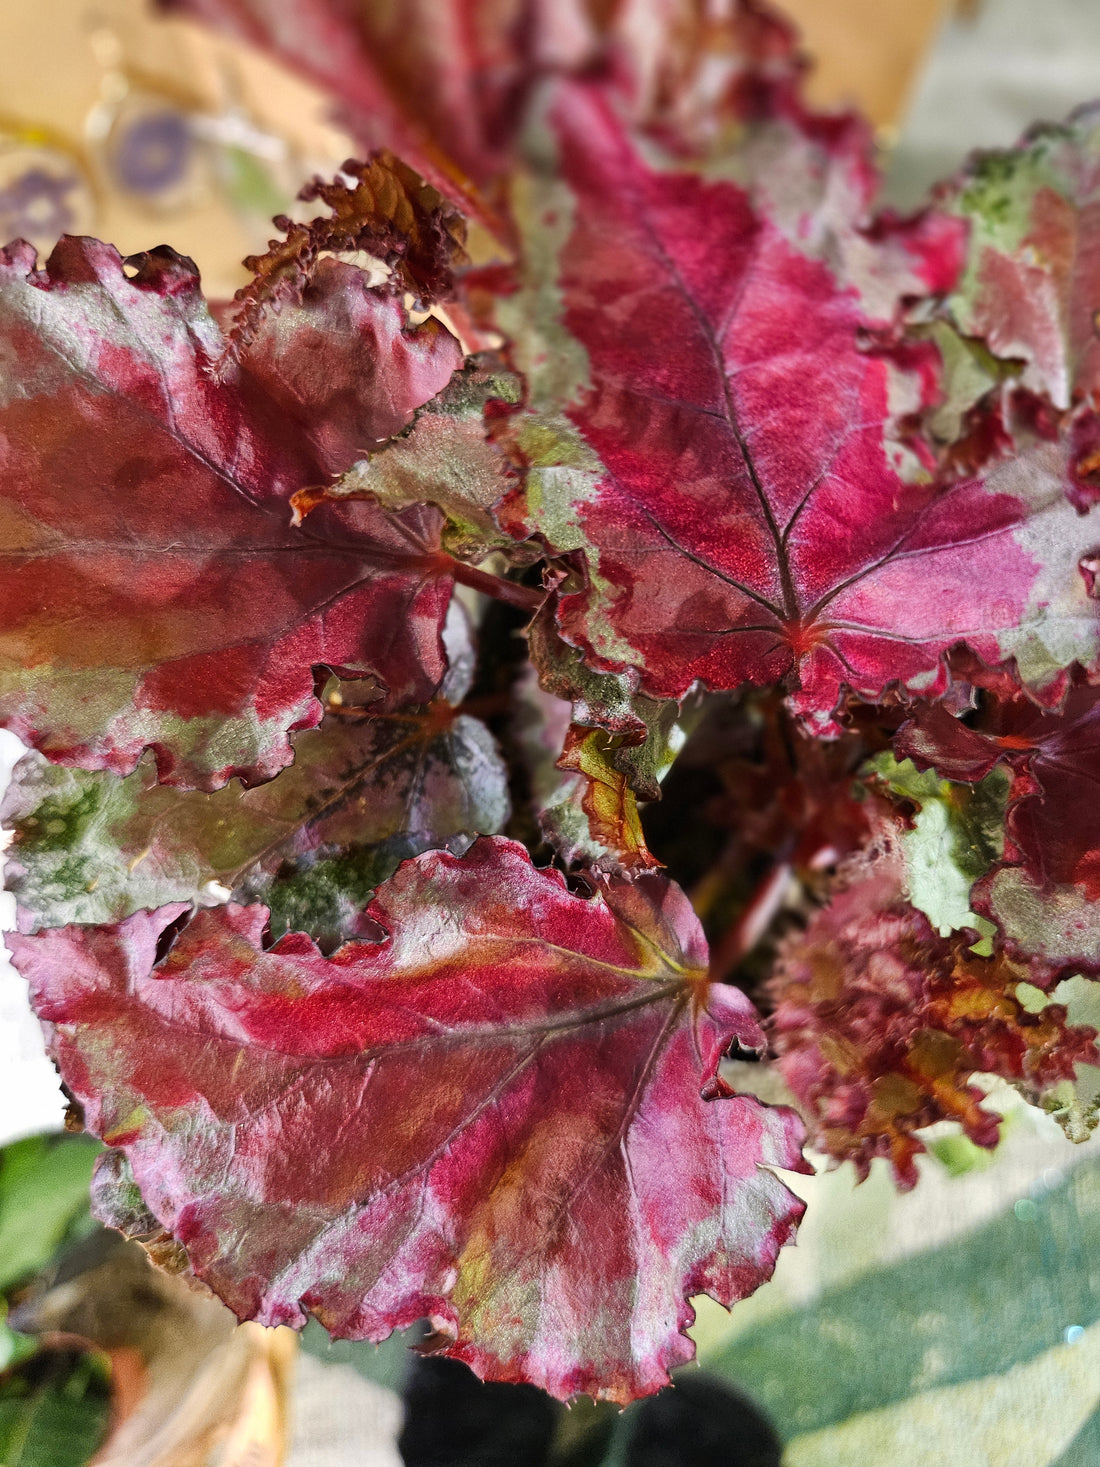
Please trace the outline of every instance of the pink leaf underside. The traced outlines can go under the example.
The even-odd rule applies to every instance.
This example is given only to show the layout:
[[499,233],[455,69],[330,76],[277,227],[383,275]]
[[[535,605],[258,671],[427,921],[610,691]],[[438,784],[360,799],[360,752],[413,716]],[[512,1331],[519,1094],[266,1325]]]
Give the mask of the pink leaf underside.
[[[697,678],[716,689],[786,678],[797,687],[802,712],[828,713],[842,684],[873,697],[893,682],[931,693],[943,682],[942,652],[960,639],[996,663],[998,631],[1019,621],[1037,568],[1012,533],[1028,513],[1021,499],[968,481],[941,488],[901,482],[887,458],[887,368],[859,347],[861,319],[854,295],[839,291],[827,267],[794,251],[751,207],[738,187],[648,168],[598,94],[574,86],[559,99],[554,115],[563,173],[577,201],[576,224],[562,257],[560,282],[566,327],[587,351],[591,383],[568,413],[605,468],[590,494],[576,503],[577,546],[587,551],[593,584],[559,603],[560,628],[599,667],[637,666],[645,692],[676,698]],[[500,513],[517,535],[539,527],[527,503],[515,498]]]
[[570,894],[560,873],[535,870],[522,846],[487,837],[461,860],[439,852],[405,863],[367,911],[390,935],[378,943],[349,943],[327,960],[300,934],[262,951],[263,907],[232,907],[198,913],[155,967],[157,941],[182,908],[138,914],[114,928],[68,928],[10,940],[66,1082],[85,1108],[88,1127],[125,1152],[151,1211],[185,1246],[193,1267],[240,1316],[300,1326],[308,1309],[336,1335],[376,1339],[429,1314],[454,1336],[449,1352],[489,1378],[531,1381],[564,1398],[581,1390],[622,1401],[658,1388],[693,1349],[681,1332],[693,1317],[684,1295],[704,1291],[730,1305],[767,1278],[803,1207],[766,1166],[800,1168],[801,1125],[793,1113],[730,1094],[716,1077],[717,1062],[732,1040],[756,1048],[763,1040],[750,1003],[737,989],[705,986],[706,951],[699,924],[681,891],[659,876],[606,885],[590,900]]
[[318,664],[379,675],[394,698],[429,697],[444,670],[439,634],[450,586],[430,560],[439,547],[440,513],[427,505],[390,515],[368,504],[323,508],[301,529],[292,528],[287,500],[296,490],[325,479],[406,426],[417,407],[443,387],[462,358],[456,341],[435,322],[411,330],[398,303],[365,290],[360,271],[326,260],[302,305],[267,320],[240,365],[212,371],[224,347],[189,263],[165,251],[145,258],[137,277],[128,278],[116,251],[90,240],[63,239],[42,274],[22,245],[0,257],[0,341],[12,387],[0,404],[0,554],[0,718],[30,743],[63,762],[127,773],[147,746],[155,749],[162,779],[213,787],[233,774],[268,778],[291,758],[286,730],[318,722],[312,667]]

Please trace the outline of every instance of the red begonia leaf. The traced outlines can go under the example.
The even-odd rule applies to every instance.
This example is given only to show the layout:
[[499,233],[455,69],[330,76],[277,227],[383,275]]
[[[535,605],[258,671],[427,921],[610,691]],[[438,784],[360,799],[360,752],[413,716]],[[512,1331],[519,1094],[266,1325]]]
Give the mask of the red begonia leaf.
[[[367,287],[367,276],[354,266],[326,258],[318,262],[303,293],[301,307],[285,302],[279,312],[256,324],[251,347],[242,361],[245,380],[260,385],[285,424],[294,424],[312,450],[320,476],[340,474],[363,455],[406,429],[422,405],[443,389],[463,362],[462,349],[452,334],[432,317],[413,329],[404,308],[386,292]],[[269,486],[266,493],[285,493],[281,487]]]
[[794,76],[783,73],[769,85],[756,84],[751,101],[743,104],[737,146],[706,160],[707,176],[725,178],[746,188],[756,209],[801,253],[828,262],[842,284],[856,288],[865,318],[879,329],[898,325],[907,301],[944,295],[956,285],[965,259],[967,224],[950,213],[931,208],[905,218],[890,210],[873,213],[879,185],[871,127],[857,114],[815,114],[805,106]]
[[[1100,498],[1100,423],[1093,409],[1100,406],[1100,344],[1095,323],[1100,291],[1100,253],[1096,241],[1100,204],[1100,111],[1094,103],[1072,114],[1065,124],[1034,127],[1013,150],[976,154],[956,181],[940,190],[940,203],[969,227],[966,263],[956,289],[946,299],[945,314],[964,340],[939,340],[962,370],[947,373],[947,409],[965,415],[963,442],[950,448],[952,459],[974,462],[982,453],[1005,447],[1038,424],[1052,432],[1062,414],[1071,413],[1062,428],[1070,446],[1065,491],[1083,513]],[[972,365],[985,353],[977,373]]]
[[1005,856],[974,886],[973,908],[998,924],[1010,952],[1031,964],[1033,978],[1045,984],[1060,974],[1100,972],[1100,838],[1096,818],[1096,794],[1100,779],[1100,689],[1079,686],[1071,690],[1059,712],[1044,712],[1023,699],[994,703],[985,710],[979,727],[968,727],[936,707],[923,710],[900,732],[896,751],[955,780],[979,780],[995,763],[1005,762],[1012,774],[1005,820]]
[[[537,533],[556,551],[585,553],[588,585],[558,594],[560,632],[600,670],[633,670],[643,693],[677,699],[698,679],[714,689],[785,679],[804,715],[828,718],[845,686],[873,700],[892,684],[930,695],[946,686],[943,653],[962,640],[992,665],[1015,654],[1028,681],[1046,687],[1071,661],[1095,659],[1097,621],[1075,562],[1096,527],[1086,523],[1063,538],[1057,518],[1062,488],[1046,459],[1006,465],[983,482],[905,484],[891,464],[884,426],[889,412],[887,364],[860,348],[861,314],[854,295],[839,290],[827,267],[792,250],[735,186],[652,169],[639,157],[599,94],[574,87],[560,94],[553,118],[575,220],[561,247],[558,278],[563,332],[579,355],[565,423],[536,420],[545,456],[530,459],[525,490],[511,495],[496,513],[514,534]],[[520,414],[517,442],[533,435]]]
[[941,193],[941,204],[969,224],[970,235],[965,272],[947,303],[947,312],[964,335],[980,339],[995,356],[1021,362],[1020,385],[1064,410],[1077,400],[1093,401],[1100,386],[1100,344],[1094,318],[1100,296],[1100,254],[1096,228],[1100,210],[1100,111],[1094,103],[1072,115],[1064,125],[1043,125],[1028,133],[1014,150],[976,154],[958,180]]
[[590,38],[583,5],[531,7],[525,0],[404,0],[383,6],[364,0],[165,0],[165,7],[204,20],[270,52],[300,74],[320,86],[366,149],[389,148],[468,212],[485,215],[484,191],[507,168],[527,98],[538,75],[556,60],[553,41],[578,42],[586,54]]
[[185,1247],[192,1267],[240,1316],[300,1326],[309,1310],[337,1335],[377,1339],[428,1314],[452,1340],[446,1351],[490,1378],[528,1380],[564,1398],[580,1390],[622,1401],[664,1385],[670,1368],[690,1357],[688,1293],[706,1292],[729,1305],[767,1278],[803,1207],[766,1166],[800,1167],[801,1126],[793,1113],[729,1094],[716,1070],[731,1041],[757,1048],[763,1040],[748,1000],[736,989],[707,986],[705,942],[685,896],[659,876],[606,884],[589,900],[570,893],[559,873],[535,870],[522,846],[486,838],[463,859],[435,852],[404,864],[368,910],[387,935],[378,943],[350,943],[327,959],[301,934],[262,950],[263,907],[202,911],[170,942],[179,906],[136,915],[117,928],[68,928],[9,940],[48,1033],[51,1051],[91,1130],[126,1153],[151,1214]]
[[[965,782],[975,782],[984,778],[1000,761],[1030,745],[1002,741],[999,736],[964,721],[942,704],[934,703],[918,707],[913,718],[898,731],[893,747],[897,759],[912,759],[919,769],[933,767],[946,779]],[[1030,705],[1023,714],[1025,721],[1036,716],[1035,705]]]
[[0,348],[8,359],[9,390],[0,406],[3,459],[0,720],[57,761],[127,774],[151,746],[163,781],[211,788],[238,773],[252,780],[270,776],[291,758],[286,730],[316,724],[322,711],[313,691],[315,665],[379,675],[395,698],[429,699],[445,668],[439,634],[450,591],[445,557],[439,555],[440,513],[423,505],[393,516],[370,504],[328,507],[301,529],[291,527],[289,497],[307,484],[346,468],[364,449],[402,429],[462,361],[458,344],[436,321],[411,330],[399,302],[372,294],[353,267],[327,261],[301,305],[267,321],[241,363],[215,377],[225,342],[206,309],[193,266],[167,251],[142,257],[135,274],[107,245],[65,238],[41,274],[22,245],[0,257]]
[[770,986],[775,1006],[772,1024],[780,1071],[810,1119],[812,1142],[837,1161],[851,1159],[863,1179],[876,1155],[888,1159],[903,1189],[918,1181],[914,1157],[925,1149],[916,1131],[939,1120],[957,1120],[974,1143],[991,1148],[998,1141],[999,1117],[979,1105],[984,1093],[968,1081],[976,1071],[1025,1082],[1033,1093],[1073,1077],[1076,1064],[1095,1062],[1095,1030],[1066,1027],[1065,1008],[1051,1004],[1036,1014],[1026,1010],[1015,992],[1028,973],[1000,955],[982,959],[968,949],[973,934],[941,939],[924,916],[904,898],[900,868],[888,858],[858,873],[812,920],[806,932],[785,945]]

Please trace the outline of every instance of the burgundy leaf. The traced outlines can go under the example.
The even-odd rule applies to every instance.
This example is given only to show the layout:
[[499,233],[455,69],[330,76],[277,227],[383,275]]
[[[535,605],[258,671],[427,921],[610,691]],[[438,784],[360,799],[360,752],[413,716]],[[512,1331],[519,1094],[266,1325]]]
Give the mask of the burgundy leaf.
[[897,752],[956,781],[981,779],[997,762],[1007,764],[1012,776],[1006,813],[1004,857],[973,888],[973,908],[998,923],[1009,950],[1031,966],[1033,980],[1046,985],[1062,974],[1100,972],[1100,926],[1096,914],[1100,890],[1100,847],[1095,816],[1100,773],[1100,689],[1076,686],[1058,712],[1040,710],[1023,698],[988,703],[976,728],[964,725],[940,708],[923,709],[898,735]]
[[973,1072],[993,1072],[1039,1091],[1074,1075],[1075,1064],[1096,1062],[1094,1029],[1066,1027],[1066,1011],[1058,1004],[1030,1014],[1014,994],[1026,973],[1001,956],[981,959],[967,949],[973,934],[945,940],[903,896],[899,869],[886,860],[860,871],[782,952],[772,983],[775,1043],[783,1076],[811,1119],[812,1142],[837,1161],[852,1160],[862,1180],[875,1156],[888,1159],[903,1189],[918,1181],[914,1157],[926,1148],[916,1132],[938,1120],[957,1120],[975,1144],[992,1148],[998,1139],[999,1117],[980,1106],[983,1092],[969,1082]]
[[591,900],[572,895],[558,873],[535,870],[522,846],[487,838],[461,860],[439,852],[405,863],[368,910],[387,935],[378,943],[350,943],[327,959],[301,934],[262,950],[263,907],[202,911],[171,941],[179,906],[136,915],[117,928],[70,928],[9,940],[49,1035],[51,1051],[93,1131],[126,1153],[151,1214],[185,1246],[193,1269],[241,1316],[300,1326],[311,1311],[336,1335],[376,1339],[427,1314],[451,1340],[446,1351],[490,1378],[531,1381],[563,1398],[582,1390],[622,1402],[665,1384],[670,1367],[690,1358],[688,1293],[707,1292],[728,1306],[767,1278],[803,1207],[766,1166],[800,1167],[800,1126],[793,1113],[729,1094],[716,1069],[731,1041],[755,1048],[763,1041],[749,1001],[736,989],[706,985],[706,950],[696,917],[679,889],[654,876],[604,884]]
[[[945,779],[972,783],[981,780],[1000,762],[1014,752],[1028,747],[1026,740],[1022,743],[1010,738],[1005,739],[965,722],[940,702],[917,707],[913,717],[898,732],[893,745],[894,754],[899,760],[909,758],[922,770],[933,766]],[[1038,715],[1033,705],[1025,705],[1024,720],[1029,722]]]
[[42,274],[21,245],[0,258],[0,349],[11,358],[13,389],[0,404],[4,577],[1,598],[0,720],[55,761],[127,773],[147,747],[154,748],[162,781],[211,788],[240,773],[252,781],[270,776],[291,758],[286,730],[316,724],[322,711],[313,691],[315,665],[379,676],[394,699],[430,697],[445,669],[439,635],[450,592],[449,563],[439,550],[441,515],[425,505],[392,516],[369,504],[326,509],[300,530],[291,526],[290,495],[347,465],[364,450],[406,426],[418,406],[443,386],[462,359],[458,344],[437,322],[411,330],[399,302],[370,293],[359,270],[327,261],[301,305],[266,323],[243,362],[218,378],[210,371],[225,349],[189,263],[166,251],[143,257],[136,272],[106,245],[65,238]]

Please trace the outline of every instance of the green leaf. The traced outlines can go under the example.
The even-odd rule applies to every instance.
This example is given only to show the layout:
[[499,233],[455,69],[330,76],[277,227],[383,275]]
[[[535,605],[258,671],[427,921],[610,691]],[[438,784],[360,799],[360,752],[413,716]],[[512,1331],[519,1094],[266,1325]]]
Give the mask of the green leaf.
[[12,1143],[0,1151],[0,1291],[4,1291],[49,1264],[58,1249],[88,1216],[88,1194],[93,1165],[103,1147],[91,1137],[65,1135],[53,1137],[32,1137]]
[[920,773],[910,759],[899,762],[887,751],[870,760],[866,771],[876,777],[890,795],[918,806],[911,828],[901,832],[900,841],[905,862],[909,898],[944,936],[963,927],[975,928],[983,938],[974,951],[988,956],[994,925],[970,910],[970,894],[972,886],[1004,852],[1004,817],[1011,775],[998,768],[977,784],[962,784],[943,779],[932,769]]
[[733,1380],[762,1405],[788,1439],[906,1399],[921,1391],[999,1375],[1062,1344],[1067,1326],[1087,1328],[1100,1320],[1100,1279],[1087,1263],[1100,1249],[1100,1162],[1085,1163],[1048,1191],[1038,1190],[990,1222],[945,1245],[867,1273],[820,1296],[810,1307],[768,1319],[702,1359],[704,1364]]
[[85,1355],[75,1358],[65,1354],[54,1357],[41,1356],[0,1383],[0,1460],[4,1467],[84,1467],[96,1452],[107,1427],[109,1411],[106,1372],[94,1357]]
[[424,710],[374,717],[367,709],[335,703],[320,729],[294,735],[295,762],[274,780],[246,791],[234,783],[210,794],[157,785],[155,768],[148,760],[127,778],[52,765],[33,752],[18,763],[0,817],[14,832],[8,883],[34,926],[105,924],[172,901],[209,900],[222,886],[244,901],[262,900],[271,907],[274,935],[295,927],[331,943],[347,935],[373,889],[407,857],[461,837],[497,833],[509,816],[507,773],[486,726],[441,700]]

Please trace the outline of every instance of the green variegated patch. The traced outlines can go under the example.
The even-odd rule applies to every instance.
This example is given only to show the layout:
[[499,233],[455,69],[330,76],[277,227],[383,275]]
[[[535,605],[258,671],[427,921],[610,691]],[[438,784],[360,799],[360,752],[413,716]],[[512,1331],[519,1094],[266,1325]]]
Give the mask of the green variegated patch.
[[428,848],[500,830],[510,814],[506,772],[491,736],[481,722],[441,702],[425,712],[374,718],[364,709],[334,707],[321,729],[295,735],[295,763],[275,780],[245,791],[235,783],[210,794],[158,785],[149,762],[124,779],[50,764],[33,752],[20,761],[2,808],[2,821],[13,830],[9,880],[31,928],[106,922],[173,901],[266,900],[271,906],[273,933],[297,926],[328,942],[339,940],[369,898],[370,892],[401,860]]
[[1004,841],[1004,816],[1010,782],[1008,773],[997,768],[978,784],[968,785],[944,780],[932,769],[920,773],[909,759],[899,762],[888,752],[871,759],[868,769],[884,784],[890,794],[918,806],[910,828],[901,831],[899,838],[906,865],[908,893],[913,904],[924,912],[943,936],[963,927],[975,928],[983,938],[975,951],[989,953],[993,924],[970,910],[971,886],[1002,856]]

